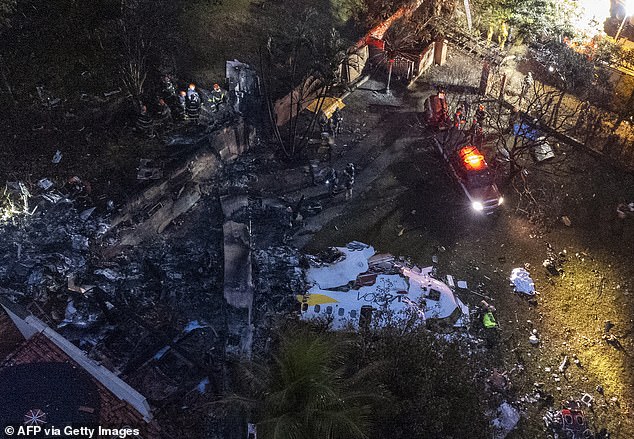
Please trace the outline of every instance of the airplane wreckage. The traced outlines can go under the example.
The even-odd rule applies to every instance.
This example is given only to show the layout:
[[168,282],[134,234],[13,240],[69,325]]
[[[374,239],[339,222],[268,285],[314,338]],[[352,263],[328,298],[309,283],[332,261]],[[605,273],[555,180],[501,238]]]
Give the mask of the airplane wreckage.
[[374,319],[380,325],[382,320],[372,316],[390,314],[395,319],[419,318],[421,322],[438,328],[447,329],[464,327],[468,326],[469,312],[468,307],[456,297],[449,286],[432,276],[433,267],[419,268],[388,254],[376,254],[372,246],[355,241],[343,247],[331,248],[329,253],[322,258],[312,257],[310,267],[306,272],[306,279],[310,287],[306,293],[295,296],[301,305],[301,319],[306,320],[321,319],[330,323],[332,329],[339,330],[350,328],[356,329],[369,324]]

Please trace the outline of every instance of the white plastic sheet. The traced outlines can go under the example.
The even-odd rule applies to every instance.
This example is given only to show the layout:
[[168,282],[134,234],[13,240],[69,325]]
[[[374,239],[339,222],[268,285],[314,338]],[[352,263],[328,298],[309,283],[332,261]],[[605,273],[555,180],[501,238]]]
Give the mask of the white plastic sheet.
[[535,286],[533,281],[529,273],[526,269],[522,268],[514,268],[511,273],[510,280],[516,292],[517,292],[529,295],[535,295]]

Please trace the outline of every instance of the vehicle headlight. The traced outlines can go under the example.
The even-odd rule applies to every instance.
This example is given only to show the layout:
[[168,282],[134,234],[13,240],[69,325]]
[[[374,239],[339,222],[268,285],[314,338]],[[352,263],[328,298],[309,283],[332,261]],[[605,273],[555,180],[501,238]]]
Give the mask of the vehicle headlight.
[[502,204],[504,202],[504,198],[503,197],[499,197],[498,202],[498,206]]
[[477,211],[482,211],[484,208],[483,204],[480,202],[477,201],[472,203],[472,208]]

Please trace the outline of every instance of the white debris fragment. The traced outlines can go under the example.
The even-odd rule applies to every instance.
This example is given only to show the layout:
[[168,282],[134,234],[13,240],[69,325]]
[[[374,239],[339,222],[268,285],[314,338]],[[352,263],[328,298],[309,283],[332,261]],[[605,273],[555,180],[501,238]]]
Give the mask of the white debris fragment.
[[375,253],[374,248],[369,245],[364,248],[360,249],[359,248],[351,249],[347,247],[337,247],[337,249],[345,255],[344,259],[334,264],[330,264],[322,267],[314,267],[309,269],[307,273],[307,279],[309,283],[315,284],[323,289],[334,288],[355,280],[359,274],[366,272],[368,269],[368,259]]
[[510,280],[516,292],[518,292],[529,295],[535,295],[535,286],[533,281],[528,272],[525,268],[514,268],[511,273]]
[[38,181],[38,186],[43,189],[46,190],[47,190],[53,186],[54,184],[53,182],[46,178],[44,178]]
[[185,335],[191,332],[196,329],[200,329],[208,327],[205,325],[200,324],[198,320],[189,321],[183,331]]
[[505,401],[497,408],[497,417],[490,422],[494,428],[494,439],[504,439],[516,426],[520,419],[520,414],[518,410]]
[[53,164],[57,164],[61,162],[62,158],[62,154],[60,150],[57,150],[53,157],[52,162]]
[[568,356],[566,355],[560,365],[558,369],[560,373],[563,373],[567,367],[568,363]]
[[532,334],[529,338],[529,342],[534,345],[536,345],[538,344],[540,340],[539,339],[536,335]]
[[103,276],[110,281],[116,281],[124,278],[124,276],[120,273],[114,270],[107,268],[105,269],[99,269],[94,271],[94,274]]

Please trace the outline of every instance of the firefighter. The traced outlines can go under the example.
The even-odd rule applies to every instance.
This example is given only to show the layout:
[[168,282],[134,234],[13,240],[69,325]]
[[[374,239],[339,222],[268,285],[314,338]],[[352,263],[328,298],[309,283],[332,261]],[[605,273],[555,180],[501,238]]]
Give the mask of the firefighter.
[[336,108],[333,113],[331,117],[333,128],[333,134],[336,135],[340,134],[342,125],[343,117],[339,108]]
[[186,118],[192,120],[197,120],[200,114],[201,104],[200,96],[195,89],[195,84],[191,84],[187,92],[186,107]]
[[356,171],[355,167],[353,163],[348,163],[346,167],[343,172],[344,176],[344,180],[346,192],[345,193],[345,199],[349,201],[352,197],[353,186],[355,182],[355,175]]
[[320,131],[321,131],[323,138],[323,133],[329,133],[330,131],[329,127],[330,127],[329,119],[328,118],[324,112],[321,112],[319,118]]
[[162,82],[163,88],[162,92],[165,98],[172,98],[177,95],[176,94],[176,89],[173,83],[172,78],[168,75],[164,75],[162,79]]
[[508,122],[508,131],[513,133],[515,129],[515,125],[519,124],[520,120],[520,116],[519,109],[518,107],[514,106],[511,111],[509,115]]
[[466,118],[463,111],[462,107],[458,107],[454,115],[453,121],[454,127],[458,129],[459,130],[463,130],[466,124]]
[[471,143],[477,146],[481,146],[484,140],[484,136],[482,127],[476,118],[474,119],[471,126],[469,130],[469,138]]
[[218,111],[220,105],[226,101],[226,95],[219,85],[220,84],[214,83],[209,100],[212,105],[212,111]]
[[336,195],[336,191],[338,187],[339,183],[339,179],[337,171],[333,168],[331,168],[327,176],[326,180],[326,184],[328,188],[330,197],[334,197]]
[[149,138],[153,138],[155,136],[154,131],[154,123],[152,118],[148,112],[146,105],[141,105],[141,107],[137,117],[135,125],[138,132],[145,135]]
[[186,104],[187,100],[186,93],[185,91],[181,90],[178,95],[178,111],[180,115],[180,116],[184,117],[184,116],[186,112]]
[[196,86],[194,83],[190,83],[189,85],[186,94],[188,100],[193,93],[199,94],[198,93],[196,90]]
[[479,104],[475,114],[475,119],[480,126],[483,128],[487,117],[485,107],[483,104]]
[[168,125],[171,123],[172,119],[171,111],[169,107],[166,103],[164,99],[159,99],[157,117],[159,123],[163,125]]
[[444,89],[440,88],[436,95],[429,97],[429,116],[428,120],[431,125],[438,128],[446,127],[449,119],[448,106],[446,101],[446,97]]

